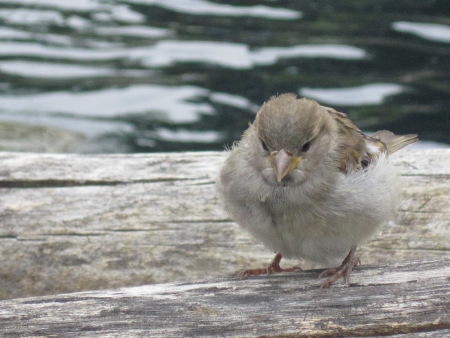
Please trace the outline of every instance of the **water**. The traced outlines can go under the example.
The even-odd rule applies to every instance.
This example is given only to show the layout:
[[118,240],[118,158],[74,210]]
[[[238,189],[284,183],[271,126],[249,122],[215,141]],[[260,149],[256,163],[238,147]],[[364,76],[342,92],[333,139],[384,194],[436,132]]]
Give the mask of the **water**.
[[137,152],[199,150],[218,150],[238,139],[262,103],[276,93],[293,92],[345,112],[365,131],[389,129],[397,133],[418,132],[422,140],[450,144],[449,106],[450,102],[450,3],[445,1],[269,1],[145,0],[0,0],[0,148],[12,150],[96,152]]

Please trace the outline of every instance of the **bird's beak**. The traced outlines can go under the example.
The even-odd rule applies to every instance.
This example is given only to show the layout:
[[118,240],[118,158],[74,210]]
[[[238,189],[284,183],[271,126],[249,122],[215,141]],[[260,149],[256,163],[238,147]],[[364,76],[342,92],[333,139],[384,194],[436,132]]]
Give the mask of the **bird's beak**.
[[287,174],[288,174],[295,169],[298,162],[302,161],[302,157],[298,157],[291,154],[287,152],[283,148],[279,151],[274,151],[267,157],[272,164],[276,173],[277,179],[279,183]]

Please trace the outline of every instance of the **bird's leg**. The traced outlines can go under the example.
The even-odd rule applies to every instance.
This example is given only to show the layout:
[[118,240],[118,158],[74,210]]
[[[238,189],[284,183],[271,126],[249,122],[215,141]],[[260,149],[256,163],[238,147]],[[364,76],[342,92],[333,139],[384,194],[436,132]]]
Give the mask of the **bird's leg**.
[[238,276],[240,278],[246,277],[263,274],[268,274],[268,275],[275,272],[283,272],[302,271],[301,267],[295,266],[284,269],[280,267],[280,262],[283,256],[279,253],[277,253],[272,261],[267,267],[268,268],[252,269],[246,270],[242,272],[239,273]]
[[355,267],[359,264],[361,264],[360,258],[355,256],[356,247],[352,247],[349,252],[347,256],[339,267],[332,269],[328,269],[320,274],[319,278],[323,278],[331,275],[333,276],[321,284],[321,288],[328,288],[338,279],[343,276],[346,287],[349,283],[349,276],[353,269]]

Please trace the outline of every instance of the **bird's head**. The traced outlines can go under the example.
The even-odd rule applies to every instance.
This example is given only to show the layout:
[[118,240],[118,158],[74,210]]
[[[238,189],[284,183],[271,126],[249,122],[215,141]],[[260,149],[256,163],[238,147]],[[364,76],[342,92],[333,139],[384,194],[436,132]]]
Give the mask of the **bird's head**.
[[305,161],[311,164],[320,164],[326,153],[330,140],[330,132],[333,128],[333,124],[325,108],[315,101],[306,99],[299,99],[293,94],[284,94],[273,98],[263,104],[257,115],[253,127],[256,133],[256,142],[259,143],[257,151],[259,157],[264,157],[267,167],[272,167],[278,183],[282,182],[296,169],[306,171]]

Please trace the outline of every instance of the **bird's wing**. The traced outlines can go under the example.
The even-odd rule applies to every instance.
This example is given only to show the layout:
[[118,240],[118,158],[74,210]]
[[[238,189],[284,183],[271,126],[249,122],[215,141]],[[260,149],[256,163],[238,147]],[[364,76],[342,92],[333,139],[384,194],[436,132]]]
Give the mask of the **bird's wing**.
[[369,164],[377,159],[381,153],[386,153],[389,155],[402,148],[412,143],[419,141],[417,134],[400,135],[396,135],[390,131],[384,130],[379,131],[369,136],[365,134],[348,119],[347,115],[331,108],[325,107],[329,114],[331,114],[338,124],[338,129],[343,141],[339,146],[338,151],[340,155],[341,153],[339,170],[345,173],[366,168]]
[[348,173],[354,170],[357,170],[361,168],[361,163],[363,159],[366,148],[366,144],[365,137],[361,130],[353,124],[346,114],[337,111],[331,108],[326,107],[327,112],[332,115],[338,126],[338,132],[340,135],[341,142],[338,146],[337,152],[339,153],[339,170],[344,173]]

